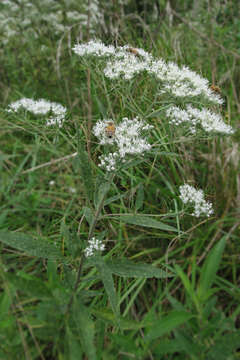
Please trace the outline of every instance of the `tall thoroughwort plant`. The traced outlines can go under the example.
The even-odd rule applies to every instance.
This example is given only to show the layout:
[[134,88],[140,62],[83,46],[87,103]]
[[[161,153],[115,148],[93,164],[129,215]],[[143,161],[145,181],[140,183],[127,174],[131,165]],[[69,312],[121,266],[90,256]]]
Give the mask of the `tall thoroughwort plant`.
[[[133,175],[134,169],[139,168],[151,180],[152,163],[159,155],[166,156],[174,155],[162,150],[167,142],[166,135],[162,137],[156,133],[154,122],[165,121],[171,132],[177,135],[180,128],[193,142],[196,135],[210,137],[210,133],[231,135],[233,131],[232,127],[224,122],[221,113],[222,100],[219,94],[212,89],[208,81],[186,67],[180,67],[174,63],[158,59],[142,49],[129,46],[108,46],[99,41],[91,41],[87,43],[74,45],[73,51],[79,58],[79,66],[92,72],[88,78],[91,91],[91,81],[98,83],[99,93],[95,95],[100,115],[92,125],[93,117],[89,117],[87,138],[88,148],[82,133],[78,133],[78,152],[73,154],[75,169],[80,173],[86,200],[85,206],[80,210],[81,216],[78,233],[73,233],[63,219],[60,232],[64,240],[64,249],[42,239],[19,233],[0,231],[0,238],[2,242],[31,256],[47,259],[48,282],[38,286],[39,316],[43,322],[48,322],[48,330],[54,332],[56,323],[59,331],[59,344],[64,335],[65,353],[70,354],[68,358],[75,359],[73,353],[76,349],[80,360],[84,354],[91,360],[104,358],[104,351],[98,353],[95,344],[95,338],[98,334],[101,343],[101,329],[106,326],[123,331],[136,331],[141,330],[142,342],[133,352],[137,359],[149,358],[151,351],[160,359],[166,349],[187,352],[192,347],[191,359],[199,359],[198,355],[200,346],[205,343],[204,332],[200,324],[206,324],[210,307],[214,306],[211,296],[215,290],[211,289],[225,243],[225,238],[213,250],[205,265],[204,271],[207,278],[201,276],[198,284],[191,284],[187,276],[179,266],[174,267],[167,261],[167,256],[156,260],[154,264],[142,263],[128,259],[125,255],[124,241],[130,241],[124,234],[124,224],[146,229],[146,234],[151,228],[158,232],[158,237],[176,240],[185,237],[180,221],[185,213],[194,217],[211,217],[214,212],[212,203],[205,199],[204,192],[187,183],[187,178],[177,190],[173,179],[166,179],[168,194],[173,199],[169,202],[174,205],[170,212],[158,216],[139,212],[143,208],[144,198],[144,187],[140,181],[135,187],[136,198],[132,212],[109,214],[107,208],[118,200],[124,210],[124,201],[133,195],[129,192],[123,192],[127,176]],[[187,310],[169,295],[168,299],[174,309],[166,316],[144,318],[135,322],[125,319],[138,293],[132,299],[124,309],[126,297],[139,285],[139,291],[148,278],[173,279],[180,276],[189,299]],[[60,105],[42,99],[36,100],[23,98],[10,105],[7,111],[15,112],[22,108],[36,114],[49,115],[46,125],[64,127],[66,109]],[[117,277],[138,278],[131,288],[131,282],[124,295],[116,289]],[[176,330],[184,322],[198,329],[199,337],[193,344],[190,339],[192,335],[188,328],[184,334]],[[116,238],[111,240],[105,226],[106,220],[111,223],[118,221],[120,231],[112,230]],[[171,341],[164,337],[163,348],[158,344],[157,339],[166,335],[171,331],[175,331],[175,338]],[[88,225],[88,234],[81,233],[81,225],[84,220]],[[106,99],[101,99],[101,89],[107,89]],[[104,294],[107,294],[110,310],[104,300]],[[44,332],[41,328],[37,330],[44,339]],[[38,279],[30,279],[34,286]],[[179,209],[181,201],[185,209]],[[22,278],[23,286],[28,286]]]

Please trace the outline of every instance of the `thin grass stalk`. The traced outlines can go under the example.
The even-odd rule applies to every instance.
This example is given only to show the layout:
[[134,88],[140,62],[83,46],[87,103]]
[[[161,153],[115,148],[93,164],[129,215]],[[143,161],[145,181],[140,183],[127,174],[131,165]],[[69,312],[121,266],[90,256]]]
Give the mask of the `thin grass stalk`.
[[[87,148],[89,159],[91,159],[91,140],[92,120],[92,107],[91,88],[91,71],[88,67],[87,72],[87,81],[88,101],[88,122],[87,141]],[[91,4],[91,0],[88,0],[88,10],[87,29],[87,41],[91,40],[90,39],[90,27],[91,13],[90,8]]]

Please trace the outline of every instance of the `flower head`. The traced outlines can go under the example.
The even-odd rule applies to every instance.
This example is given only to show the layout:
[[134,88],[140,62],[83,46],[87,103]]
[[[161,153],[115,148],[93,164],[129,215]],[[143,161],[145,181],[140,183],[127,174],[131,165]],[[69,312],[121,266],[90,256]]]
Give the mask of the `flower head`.
[[46,125],[49,126],[54,125],[58,125],[60,128],[63,124],[63,123],[66,113],[66,108],[64,107],[60,104],[43,99],[35,100],[27,98],[23,98],[19,100],[10,104],[7,111],[10,112],[16,112],[21,108],[23,108],[30,112],[34,113],[36,115],[45,115],[52,111],[53,116],[52,114],[47,120]]
[[85,44],[77,45],[72,49],[75,53],[81,56],[88,55],[92,55],[100,57],[110,57],[107,62],[103,71],[106,77],[112,79],[116,79],[120,77],[126,80],[133,78],[133,76],[141,72],[145,71],[152,75],[161,82],[161,87],[160,94],[169,93],[176,97],[183,98],[201,96],[210,101],[217,104],[222,104],[223,100],[218,93],[211,90],[208,80],[202,77],[198,74],[185,66],[180,67],[176,64],[172,62],[166,62],[162,59],[156,59],[149,53],[139,48],[133,48],[128,45],[120,46],[115,48],[111,45],[108,46],[99,41],[94,41],[92,40]]
[[193,133],[195,133],[197,124],[201,125],[204,130],[208,132],[218,132],[224,134],[232,134],[234,131],[231,126],[225,124],[221,116],[205,108],[201,110],[195,108],[190,105],[186,106],[186,110],[176,106],[171,106],[166,112],[167,117],[170,119],[170,123],[178,126],[182,123],[186,123],[189,124],[190,130]]
[[103,251],[105,249],[105,245],[103,244],[101,240],[97,239],[94,237],[92,237],[88,242],[88,247],[85,248],[84,252],[86,257],[90,257],[94,255],[95,252],[99,251]]
[[113,120],[99,120],[94,127],[93,130],[94,135],[99,139],[100,144],[105,145],[110,144],[115,146],[116,150],[100,157],[101,162],[99,166],[106,169],[108,171],[112,171],[116,169],[118,162],[125,162],[126,155],[142,154],[142,153],[151,149],[151,145],[147,141],[142,135],[143,132],[148,130],[153,127],[138,118],[130,119],[125,117],[119,124],[114,126],[114,136],[109,138],[106,132],[106,129],[109,123],[113,123]]
[[91,55],[96,56],[105,56],[114,55],[115,53],[115,49],[112,45],[108,46],[104,45],[101,41],[94,41],[92,40],[87,43],[81,44],[76,44],[73,48],[73,50],[77,55],[82,56],[87,56]]
[[209,217],[213,212],[212,204],[209,202],[205,201],[204,196],[203,190],[198,190],[193,187],[193,186],[186,184],[183,185],[179,187],[180,193],[180,198],[184,204],[189,204],[193,206],[194,208],[194,212],[193,210],[192,216],[199,217],[202,215]]

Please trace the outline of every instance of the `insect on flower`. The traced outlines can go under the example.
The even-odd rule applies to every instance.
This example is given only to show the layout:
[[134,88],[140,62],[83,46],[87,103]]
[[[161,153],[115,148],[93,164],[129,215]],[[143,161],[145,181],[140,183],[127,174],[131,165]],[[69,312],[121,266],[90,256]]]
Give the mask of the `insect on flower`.
[[139,57],[140,55],[137,49],[130,47],[126,49],[127,51],[136,56]]
[[112,122],[108,122],[107,127],[106,125],[105,132],[106,136],[110,139],[114,137],[116,129],[115,124]]
[[216,86],[217,85],[212,84],[210,87],[211,90],[216,93],[221,94],[221,90],[220,87]]

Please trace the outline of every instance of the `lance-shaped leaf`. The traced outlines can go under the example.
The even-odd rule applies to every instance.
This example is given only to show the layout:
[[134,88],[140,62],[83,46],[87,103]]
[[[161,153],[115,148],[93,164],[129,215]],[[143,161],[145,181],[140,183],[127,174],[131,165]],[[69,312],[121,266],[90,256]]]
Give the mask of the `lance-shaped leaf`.
[[221,260],[224,249],[226,244],[227,236],[224,236],[213,248],[210,252],[204,263],[203,268],[202,268],[200,277],[198,289],[198,294],[203,297],[207,297],[211,295],[209,291],[215,279]]
[[135,225],[152,228],[155,228],[161,230],[174,232],[178,232],[178,231],[175,227],[171,226],[159,221],[152,218],[148,216],[140,215],[122,215],[120,218],[122,222]]
[[28,235],[21,233],[4,231],[0,231],[0,241],[7,245],[16,249],[22,251],[28,255],[38,257],[50,259],[59,259],[63,261],[65,260],[58,248],[54,245],[40,238],[36,239]]
[[174,275],[170,273],[161,269],[155,267],[149,264],[145,264],[143,263],[137,264],[133,262],[126,259],[123,260],[114,260],[107,262],[107,264],[110,270],[115,274],[124,277],[148,278],[154,278],[152,277],[160,278],[164,278],[171,277]]
[[119,318],[119,310],[118,305],[117,296],[112,275],[112,271],[104,261],[101,257],[97,262],[97,267],[100,274],[101,279],[103,283],[109,299],[114,315],[115,313],[116,318]]

